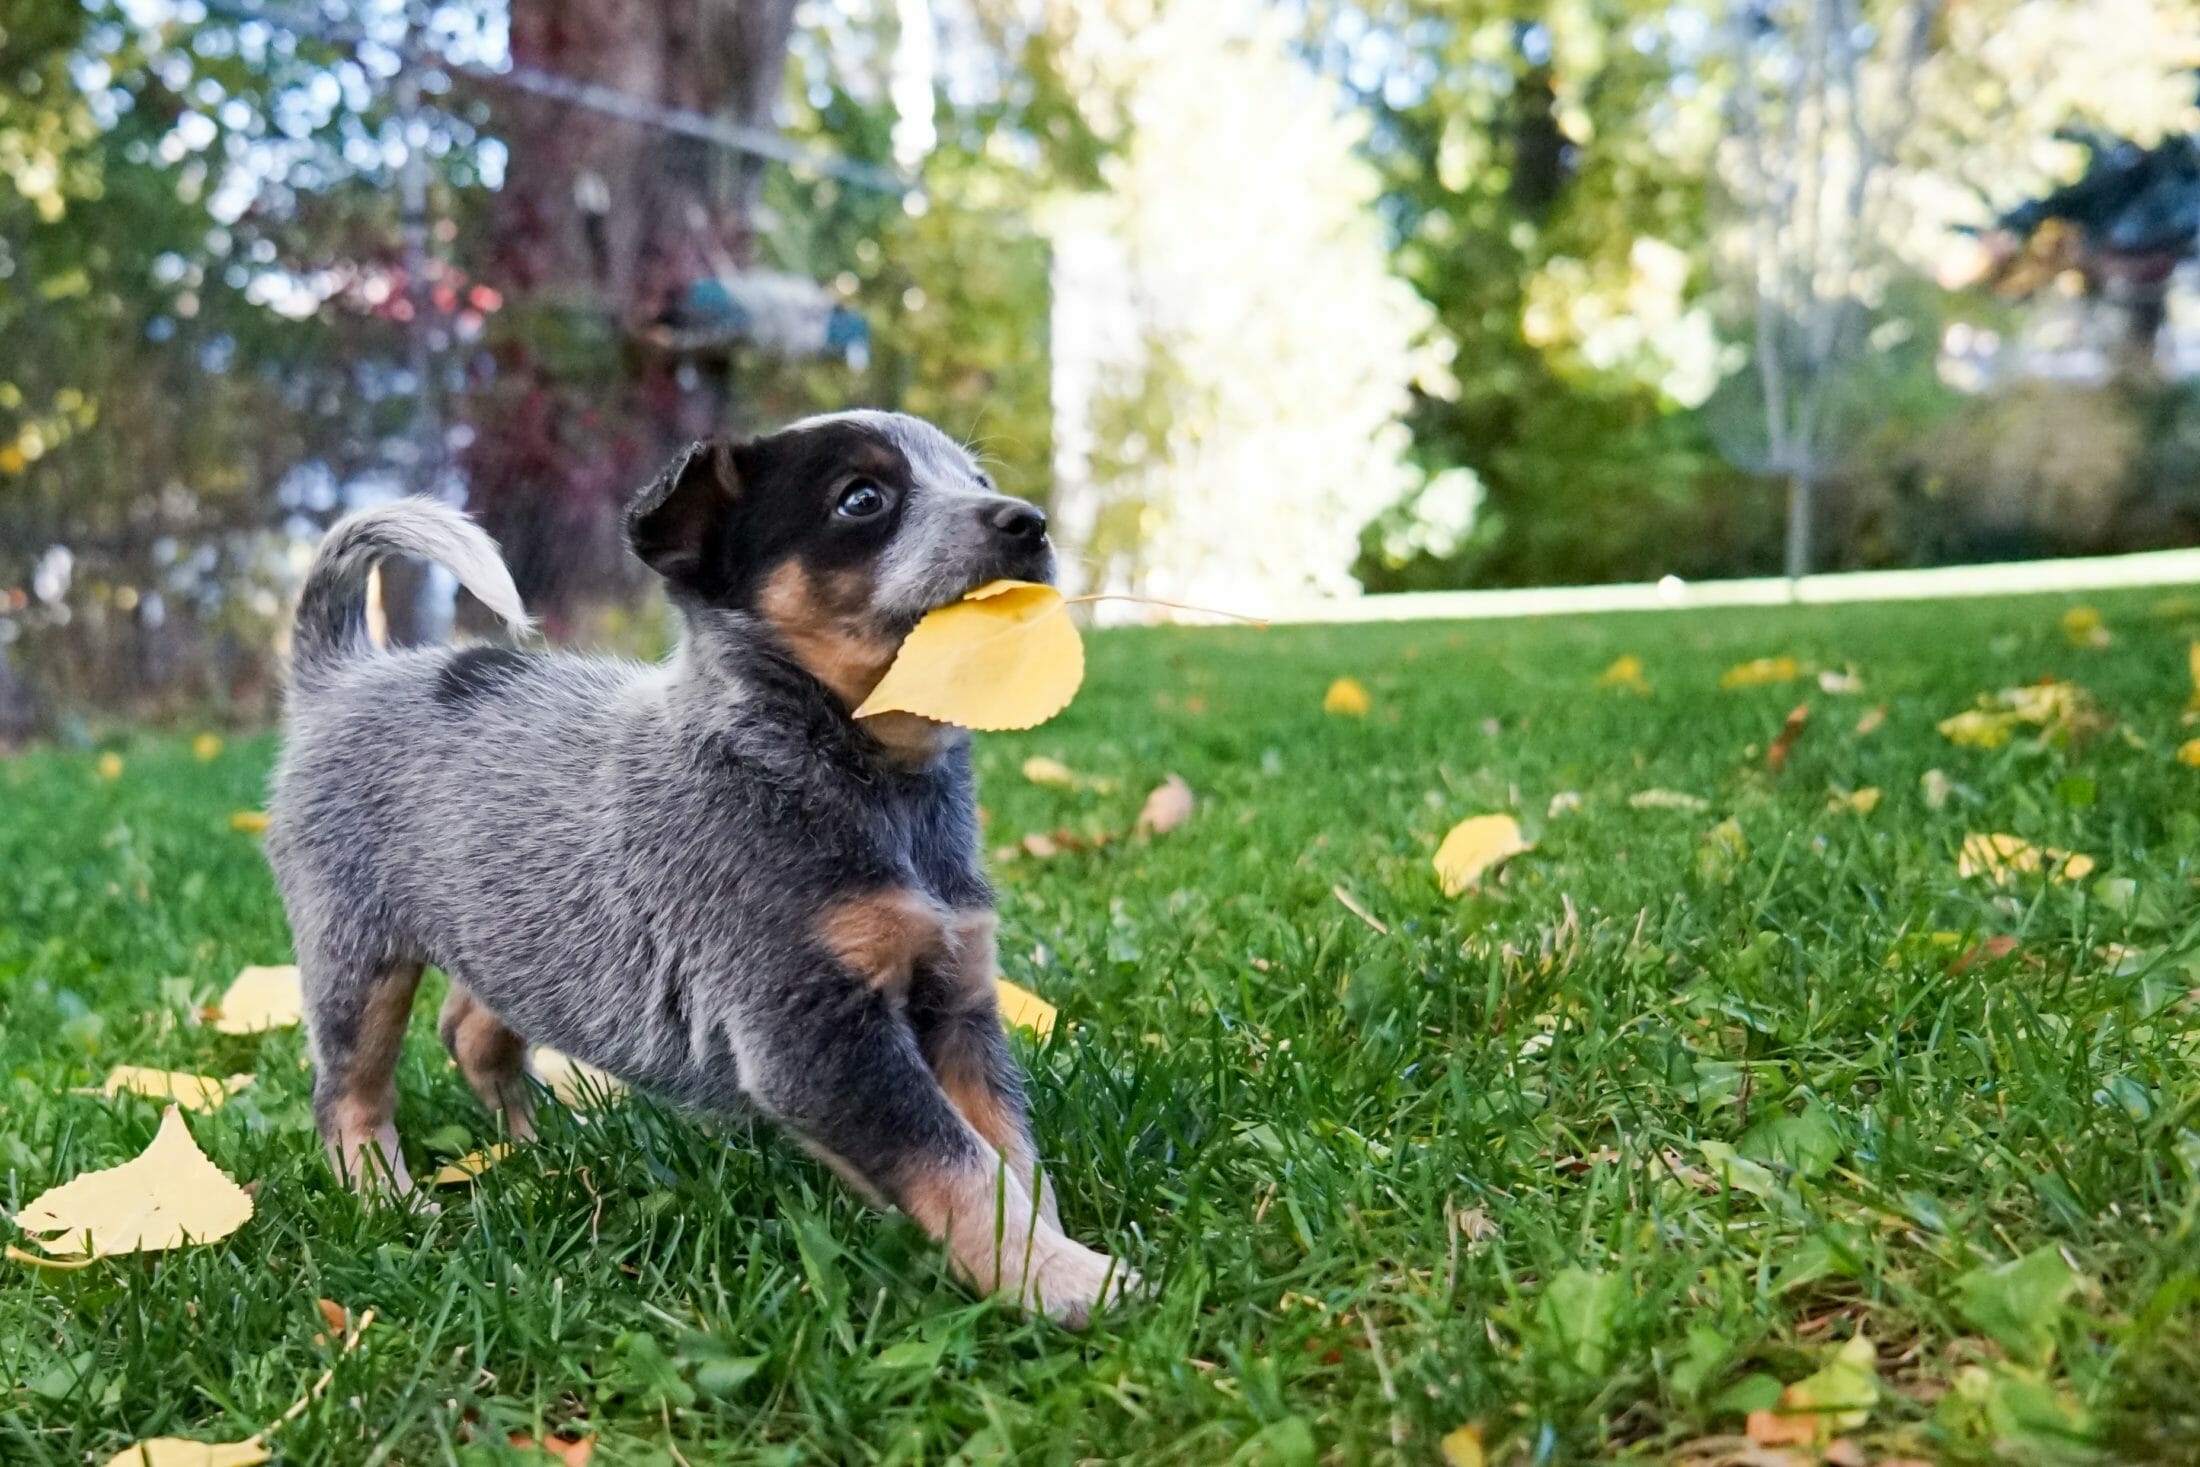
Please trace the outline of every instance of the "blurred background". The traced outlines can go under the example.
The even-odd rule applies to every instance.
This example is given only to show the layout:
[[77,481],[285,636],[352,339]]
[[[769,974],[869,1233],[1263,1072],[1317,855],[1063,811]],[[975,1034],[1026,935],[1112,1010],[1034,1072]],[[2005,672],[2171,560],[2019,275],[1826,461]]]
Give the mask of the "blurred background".
[[[0,741],[80,736],[99,719],[271,715],[285,605],[317,534],[344,510],[413,491],[463,504],[503,543],[528,602],[562,640],[649,651],[666,629],[617,536],[617,507],[682,440],[860,403],[918,412],[982,449],[1005,485],[1050,507],[1070,581],[1248,611],[1314,595],[1783,574],[2089,554],[2200,544],[2200,7],[2189,0],[358,0],[10,0],[0,11]],[[392,636],[431,639],[471,620],[443,576],[405,571],[380,587]]]

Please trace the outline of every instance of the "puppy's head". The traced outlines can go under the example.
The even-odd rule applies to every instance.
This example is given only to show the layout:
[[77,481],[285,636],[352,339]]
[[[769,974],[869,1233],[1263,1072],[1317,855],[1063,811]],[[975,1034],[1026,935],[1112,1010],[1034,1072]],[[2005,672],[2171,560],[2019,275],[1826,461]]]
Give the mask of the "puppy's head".
[[627,526],[632,545],[681,601],[692,607],[743,613],[766,625],[797,660],[852,708],[876,685],[904,637],[923,615],[994,579],[1052,580],[1054,555],[1038,508],[999,493],[968,453],[929,423],[897,413],[851,412],[810,419],[743,444],[719,439],[692,445],[629,508]]

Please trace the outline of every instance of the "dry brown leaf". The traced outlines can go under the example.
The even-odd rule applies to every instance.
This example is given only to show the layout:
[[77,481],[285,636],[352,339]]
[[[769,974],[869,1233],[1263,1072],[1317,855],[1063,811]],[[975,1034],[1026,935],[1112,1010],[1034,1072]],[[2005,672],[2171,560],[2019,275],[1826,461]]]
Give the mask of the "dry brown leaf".
[[1799,705],[1788,714],[1778,735],[1767,750],[1766,763],[1768,770],[1776,775],[1782,772],[1795,745],[1805,730],[1810,712],[1810,706],[1807,702]]
[[349,1323],[348,1311],[341,1305],[330,1299],[320,1297],[315,1303],[327,1326],[331,1338],[341,1340],[348,1331]]
[[1195,800],[1192,790],[1180,777],[1172,773],[1168,775],[1164,783],[1154,789],[1146,799],[1137,818],[1135,831],[1149,835],[1167,834],[1185,822],[1193,812]]
[[596,1439],[594,1435],[575,1437],[554,1435],[539,1440],[523,1432],[514,1432],[508,1438],[508,1445],[520,1450],[531,1450],[544,1453],[554,1458],[566,1467],[587,1467],[592,1457]]
[[1887,705],[1881,704],[1869,709],[1859,718],[1854,730],[1855,737],[1867,737],[1879,730],[1885,723],[1888,710]]

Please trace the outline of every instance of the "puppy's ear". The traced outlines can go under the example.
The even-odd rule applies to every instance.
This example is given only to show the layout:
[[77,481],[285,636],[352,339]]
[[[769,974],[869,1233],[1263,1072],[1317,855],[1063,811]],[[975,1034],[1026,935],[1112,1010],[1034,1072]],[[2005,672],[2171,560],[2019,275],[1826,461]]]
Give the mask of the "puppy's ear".
[[741,489],[734,445],[726,439],[696,441],[674,458],[662,474],[632,500],[624,517],[629,540],[638,557],[670,582],[692,583],[701,571],[720,522],[733,508]]

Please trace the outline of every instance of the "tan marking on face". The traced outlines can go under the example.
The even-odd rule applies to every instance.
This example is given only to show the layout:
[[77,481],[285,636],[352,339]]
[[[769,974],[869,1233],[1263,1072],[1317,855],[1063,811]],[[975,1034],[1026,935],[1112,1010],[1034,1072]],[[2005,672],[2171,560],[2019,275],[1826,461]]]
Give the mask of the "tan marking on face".
[[817,924],[817,934],[826,947],[873,988],[902,993],[907,989],[918,963],[938,961],[949,954],[945,912],[936,902],[911,889],[895,888],[842,901],[826,911]]
[[869,696],[893,661],[898,646],[869,630],[864,622],[869,603],[868,577],[852,570],[822,581],[798,561],[790,561],[769,575],[757,599],[758,610],[805,669],[822,682],[851,710]]

